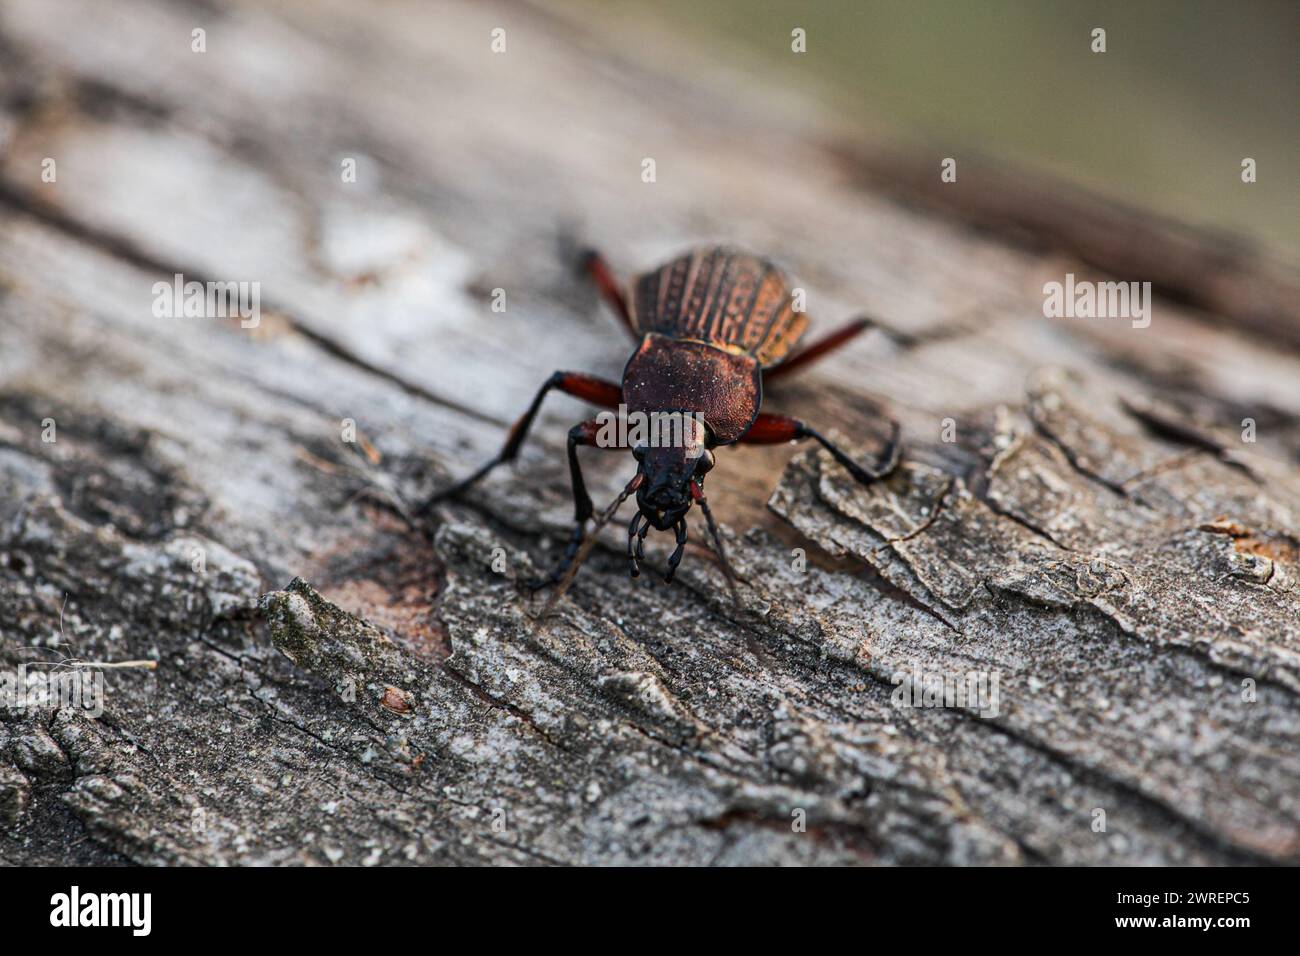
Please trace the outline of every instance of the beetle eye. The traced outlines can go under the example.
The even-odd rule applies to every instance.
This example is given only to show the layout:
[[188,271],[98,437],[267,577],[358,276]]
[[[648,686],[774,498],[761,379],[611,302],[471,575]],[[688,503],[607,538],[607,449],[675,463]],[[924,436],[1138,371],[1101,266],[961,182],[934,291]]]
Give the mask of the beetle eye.
[[712,451],[705,450],[700,457],[696,467],[696,473],[702,475],[707,473],[714,467],[715,461]]
[[632,449],[633,457],[638,461],[643,461],[645,456],[646,450],[645,446],[639,445]]

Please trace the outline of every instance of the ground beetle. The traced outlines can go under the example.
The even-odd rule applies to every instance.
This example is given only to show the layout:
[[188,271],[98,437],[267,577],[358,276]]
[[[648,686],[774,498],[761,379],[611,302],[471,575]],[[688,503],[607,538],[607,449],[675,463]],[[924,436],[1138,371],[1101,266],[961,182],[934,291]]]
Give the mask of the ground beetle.
[[[792,417],[760,412],[763,383],[815,361],[871,326],[869,319],[859,318],[801,350],[793,352],[809,321],[805,313],[797,310],[786,277],[767,260],[720,246],[694,250],[632,280],[629,301],[606,261],[594,251],[583,255],[583,267],[640,345],[625,366],[621,385],[582,373],[557,371],[541,388],[525,413],[513,426],[500,453],[469,477],[433,496],[422,510],[468,488],[499,465],[514,459],[548,391],[557,389],[597,405],[643,415],[674,413],[703,423],[702,432],[669,447],[634,446],[638,472],[598,522],[602,525],[634,491],[639,509],[629,525],[628,552],[633,576],[638,575],[644,540],[650,528],[675,531],[677,545],[669,560],[665,581],[671,581],[687,543],[686,515],[694,502],[700,504],[730,584],[732,576],[702,485],[714,462],[712,448],[735,443],[772,444],[810,438],[822,444],[857,481],[867,485],[890,474],[900,458],[899,425],[891,421],[891,438],[879,464],[866,469],[812,427]],[[568,454],[575,508],[575,529],[561,561],[543,585],[572,577],[593,508],[576,455],[578,446],[596,446],[603,422],[593,419],[576,425],[568,435]]]

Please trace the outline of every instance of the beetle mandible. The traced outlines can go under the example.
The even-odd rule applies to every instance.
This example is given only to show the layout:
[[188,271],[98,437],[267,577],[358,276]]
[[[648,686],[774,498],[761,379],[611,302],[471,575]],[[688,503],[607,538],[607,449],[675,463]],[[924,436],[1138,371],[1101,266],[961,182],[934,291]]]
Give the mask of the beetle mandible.
[[[901,455],[899,423],[891,421],[891,439],[877,464],[866,468],[809,425],[795,418],[761,411],[763,384],[820,359],[874,324],[861,317],[799,350],[794,350],[809,323],[806,314],[795,310],[791,290],[783,273],[768,260],[724,247],[706,247],[689,252],[632,280],[626,297],[609,264],[595,251],[584,252],[581,263],[609,305],[640,344],[626,364],[621,384],[577,372],[557,371],[547,380],[511,430],[500,452],[473,474],[429,498],[422,511],[469,488],[495,468],[514,459],[548,392],[555,389],[609,409],[625,407],[629,415],[676,415],[687,424],[680,441],[667,444],[641,443],[631,448],[638,470],[606,516],[635,491],[638,508],[628,528],[628,551],[632,576],[638,575],[644,540],[651,528],[675,531],[676,543],[664,579],[670,583],[683,555],[687,537],[686,515],[694,503],[700,505],[729,581],[732,575],[702,486],[714,463],[713,448],[733,444],[773,444],[811,438],[821,444],[859,482],[866,486],[891,474]],[[577,456],[579,446],[598,446],[603,422],[592,418],[569,431],[567,448],[575,510],[575,529],[560,562],[540,587],[560,581],[578,556],[593,509]]]

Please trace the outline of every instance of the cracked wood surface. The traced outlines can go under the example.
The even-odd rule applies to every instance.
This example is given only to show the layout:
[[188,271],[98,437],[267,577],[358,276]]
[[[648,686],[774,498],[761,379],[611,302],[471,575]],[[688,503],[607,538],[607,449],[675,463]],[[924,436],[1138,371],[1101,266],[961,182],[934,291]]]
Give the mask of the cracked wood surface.
[[[1300,361],[1289,271],[1234,314],[1239,258],[1216,253],[1217,238],[1181,234],[1161,281],[1183,282],[1188,244],[1230,276],[1156,300],[1153,324],[1041,318],[1041,284],[1106,263],[1094,214],[1077,261],[1054,229],[1036,245],[897,201],[878,169],[850,168],[865,149],[816,106],[782,91],[765,97],[653,35],[629,37],[528,5],[392,3],[378,10],[336,0],[183,4],[9,0],[0,22],[0,661],[156,659],[156,671],[107,671],[104,715],[0,709],[0,860],[13,863],[1300,863]],[[616,376],[631,346],[557,254],[558,236],[578,230],[629,273],[703,239],[724,238],[779,258],[807,288],[815,330],[865,310],[885,327],[768,396],[769,408],[804,416],[868,456],[887,435],[882,412],[903,422],[907,457],[890,481],[863,490],[816,450],[724,449],[709,485],[741,579],[736,609],[707,550],[693,543],[673,588],[629,580],[612,530],[548,623],[521,584],[559,554],[570,513],[562,439],[582,403],[552,398],[519,462],[415,532],[370,498],[413,501],[487,457],[545,377],[558,367]],[[262,282],[262,323],[153,317],[151,285],[180,271],[188,278]],[[891,699],[902,676],[997,675],[999,707],[899,708]],[[628,457],[592,455],[588,475],[601,502],[630,476]],[[511,53],[493,58],[484,38],[506,26]],[[339,157],[357,157],[361,182],[339,183]],[[366,436],[361,450],[338,440],[346,417]],[[208,29],[209,54],[189,52],[192,26]],[[659,182],[639,181],[645,155],[657,158]],[[487,308],[494,287],[508,290],[505,315]],[[57,158],[58,183],[39,180],[45,156]],[[1240,441],[1245,417],[1257,422],[1257,443]]]

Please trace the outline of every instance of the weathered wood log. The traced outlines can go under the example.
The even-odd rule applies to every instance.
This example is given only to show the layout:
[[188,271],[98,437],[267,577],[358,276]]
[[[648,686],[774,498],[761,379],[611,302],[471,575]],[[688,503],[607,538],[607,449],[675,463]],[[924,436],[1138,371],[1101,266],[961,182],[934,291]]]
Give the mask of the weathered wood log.
[[[1172,289],[1185,254],[1154,229],[1139,270],[1046,236],[1040,248],[965,228],[962,218],[894,202],[894,187],[844,170],[846,131],[804,99],[769,100],[642,38],[634,45],[530,6],[489,3],[371,7],[345,3],[113,4],[9,0],[0,30],[0,666],[153,660],[157,668],[103,671],[103,714],[53,707],[0,707],[0,861],[14,863],[1300,863],[1300,363],[1279,276],[1251,326],[1230,322],[1242,261],[1176,300],[1156,298],[1153,324],[1042,317],[1042,283],[1107,262],[1128,280],[1167,254]],[[582,404],[556,397],[518,463],[416,528],[393,515],[488,457],[541,382],[557,367],[617,376],[631,346],[557,251],[557,238],[577,231],[630,272],[702,239],[723,238],[779,257],[806,287],[816,328],[866,310],[886,327],[768,396],[769,407],[806,417],[869,456],[887,435],[882,411],[902,420],[908,454],[892,479],[864,490],[815,450],[725,450],[709,483],[741,581],[735,608],[708,549],[693,545],[673,587],[631,581],[612,529],[549,620],[522,583],[559,555],[571,517],[562,439]],[[260,282],[261,322],[154,316],[153,283],[186,279]],[[997,698],[924,707],[927,681],[996,681]],[[592,489],[607,502],[630,475],[629,458],[592,459]],[[489,52],[494,26],[508,29],[509,53]],[[192,28],[206,28],[209,53],[191,52]],[[657,182],[641,181],[642,158],[656,159]]]

